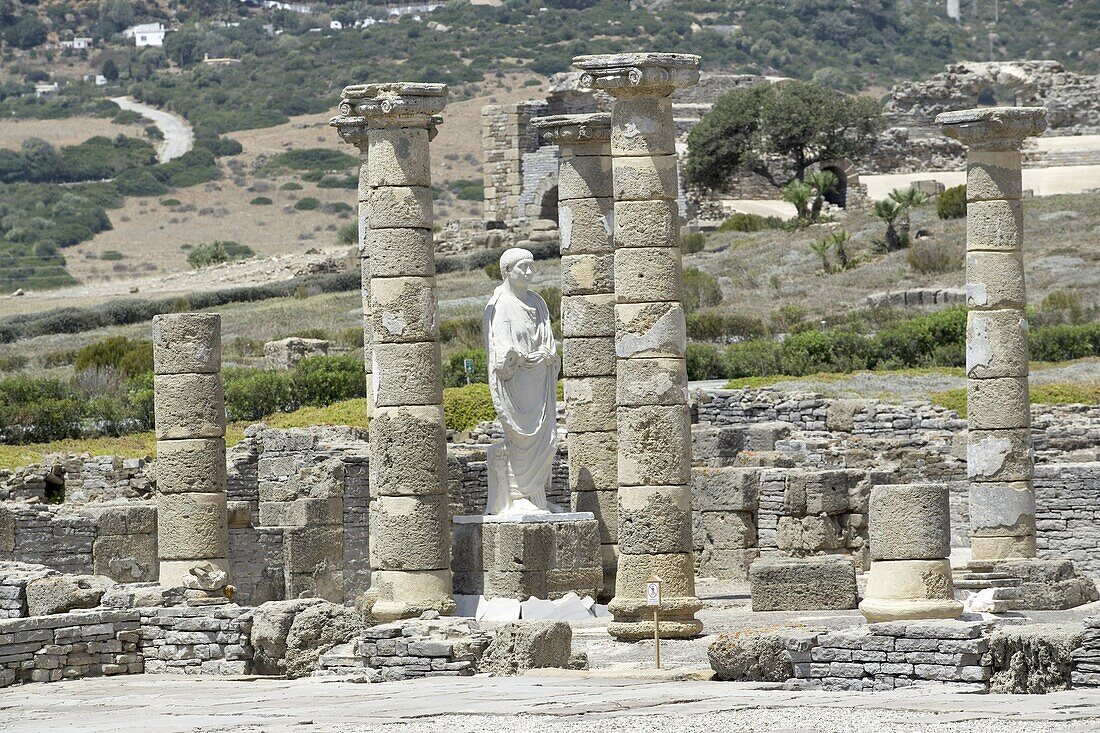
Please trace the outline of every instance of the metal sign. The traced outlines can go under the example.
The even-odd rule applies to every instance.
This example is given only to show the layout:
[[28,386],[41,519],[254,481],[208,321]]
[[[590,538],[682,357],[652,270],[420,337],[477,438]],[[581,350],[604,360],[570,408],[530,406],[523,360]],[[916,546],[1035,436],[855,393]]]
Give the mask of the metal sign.
[[659,607],[661,604],[661,596],[660,581],[652,581],[647,582],[646,591],[646,602],[648,606]]
[[464,358],[464,371],[467,373],[473,373],[474,369],[474,360],[471,358]]

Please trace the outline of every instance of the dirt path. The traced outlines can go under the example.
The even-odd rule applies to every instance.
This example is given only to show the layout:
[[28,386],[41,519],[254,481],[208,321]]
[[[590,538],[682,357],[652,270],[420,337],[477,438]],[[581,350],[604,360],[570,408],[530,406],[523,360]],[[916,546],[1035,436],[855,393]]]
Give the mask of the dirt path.
[[182,116],[138,102],[129,97],[117,97],[110,100],[124,110],[136,112],[151,120],[165,137],[158,147],[158,163],[165,163],[182,156],[193,148],[194,136],[192,127]]

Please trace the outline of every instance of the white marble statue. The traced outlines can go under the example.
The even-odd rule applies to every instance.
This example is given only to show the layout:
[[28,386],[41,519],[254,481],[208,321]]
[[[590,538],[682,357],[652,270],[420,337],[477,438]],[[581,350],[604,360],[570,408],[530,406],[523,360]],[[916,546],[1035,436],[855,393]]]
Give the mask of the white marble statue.
[[560,365],[548,307],[543,298],[528,288],[534,269],[532,252],[519,248],[510,248],[499,258],[502,281],[487,304],[483,319],[483,331],[486,341],[489,384],[493,402],[505,436],[504,443],[492,446],[489,451],[489,471],[488,514],[544,513],[551,510],[545,494],[557,448],[556,415],[556,384]]

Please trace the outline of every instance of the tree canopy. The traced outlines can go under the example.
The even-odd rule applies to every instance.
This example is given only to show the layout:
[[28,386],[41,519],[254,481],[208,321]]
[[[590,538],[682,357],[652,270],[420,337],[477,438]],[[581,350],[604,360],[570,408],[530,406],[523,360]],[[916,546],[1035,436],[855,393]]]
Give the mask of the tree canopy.
[[810,82],[791,80],[773,84],[762,84],[729,92],[719,98],[712,109],[690,133],[684,171],[687,182],[705,189],[719,189],[738,172],[756,172],[778,188],[794,180],[802,180],[807,169],[817,163],[843,158],[857,159],[870,152],[880,125],[881,111],[878,103],[869,97],[851,97]]

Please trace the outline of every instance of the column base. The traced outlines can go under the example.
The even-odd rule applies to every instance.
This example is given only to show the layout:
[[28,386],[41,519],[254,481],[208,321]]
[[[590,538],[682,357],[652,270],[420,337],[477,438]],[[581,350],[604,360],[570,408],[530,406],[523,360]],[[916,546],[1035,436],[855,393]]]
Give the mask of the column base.
[[159,565],[158,584],[163,587],[178,587],[183,586],[183,580],[193,566],[208,562],[216,568],[230,574],[230,568],[228,558],[200,558],[187,560],[160,560]]
[[1010,559],[1020,559],[1035,558],[1037,551],[1035,534],[1019,536],[971,536],[971,553],[972,563],[976,565],[991,565],[999,560]]
[[[623,640],[638,640],[654,637],[653,607],[647,605],[644,599],[615,597],[609,604],[608,608],[615,618],[608,624],[608,634]],[[702,633],[703,623],[693,617],[702,607],[702,602],[696,597],[675,597],[663,598],[659,613],[660,634],[662,638],[693,638]]]
[[417,617],[426,611],[432,610],[442,615],[454,615],[457,606],[453,598],[451,570],[399,571],[374,570],[371,577],[371,586],[364,594],[360,608],[380,622],[384,622]]
[[963,604],[955,600],[933,599],[865,599],[859,605],[859,610],[869,623],[908,620],[937,619],[957,619],[963,612]]

